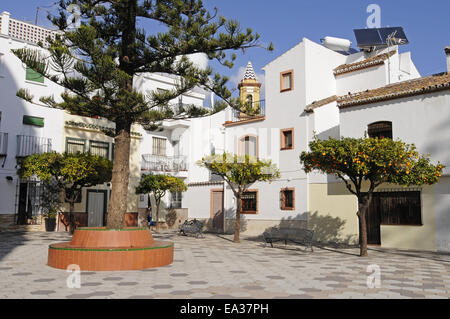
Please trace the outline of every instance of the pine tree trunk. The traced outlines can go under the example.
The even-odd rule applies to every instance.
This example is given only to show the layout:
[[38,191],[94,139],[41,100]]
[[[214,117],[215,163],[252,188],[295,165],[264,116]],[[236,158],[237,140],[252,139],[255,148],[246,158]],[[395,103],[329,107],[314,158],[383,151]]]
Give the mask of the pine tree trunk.
[[358,217],[359,221],[360,243],[360,256],[362,257],[366,257],[368,256],[367,245],[367,214],[368,202],[367,198],[363,197],[359,198],[358,199]]
[[240,243],[240,224],[241,206],[241,199],[240,195],[238,195],[236,196],[237,202],[236,217],[235,221],[234,234],[234,240],[232,240],[236,243]]
[[119,131],[118,134],[115,138],[114,160],[112,174],[112,182],[111,180],[112,188],[111,197],[108,208],[107,219],[107,228],[112,229],[116,229],[123,228],[124,224],[125,215],[127,208],[127,199],[129,180],[130,168],[129,170],[131,134],[130,136],[131,128],[131,124],[126,124],[121,127],[116,128],[116,132]]

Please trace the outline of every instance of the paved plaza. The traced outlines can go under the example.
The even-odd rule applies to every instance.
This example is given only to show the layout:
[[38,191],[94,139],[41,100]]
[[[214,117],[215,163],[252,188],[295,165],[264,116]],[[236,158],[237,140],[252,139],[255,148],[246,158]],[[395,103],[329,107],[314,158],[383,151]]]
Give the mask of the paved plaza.
[[[223,299],[238,298],[450,298],[450,255],[378,249],[369,251],[370,258],[359,258],[357,249],[314,248],[314,252],[305,252],[301,247],[281,244],[274,248],[266,247],[258,240],[243,239],[240,245],[231,242],[232,236],[209,234],[202,238],[179,236],[172,232],[154,235],[155,239],[168,240],[175,242],[174,262],[169,266],[138,271],[100,272],[81,272],[81,288],[67,288],[67,279],[70,274],[65,271],[51,268],[46,265],[48,244],[61,241],[70,241],[70,236],[65,233],[26,232],[0,232],[0,298],[219,298]],[[368,288],[367,281],[368,276],[376,277],[378,266],[380,271],[379,287]],[[374,279],[371,284],[377,283]]]

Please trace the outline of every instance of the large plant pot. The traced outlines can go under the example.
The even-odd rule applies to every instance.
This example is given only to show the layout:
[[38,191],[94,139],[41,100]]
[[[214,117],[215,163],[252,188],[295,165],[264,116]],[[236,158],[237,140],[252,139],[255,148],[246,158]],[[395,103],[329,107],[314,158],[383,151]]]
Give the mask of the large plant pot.
[[70,265],[74,264],[79,266],[80,270],[99,271],[129,270],[133,270],[164,266],[173,262],[173,251],[174,245],[170,242],[154,241],[150,231],[146,228],[129,227],[122,229],[107,229],[104,227],[82,227],[76,229],[71,242],[51,244],[49,247],[48,260],[48,265],[55,268],[66,269]]
[[47,232],[50,232],[55,231],[56,225],[56,219],[54,218],[45,218],[45,228]]

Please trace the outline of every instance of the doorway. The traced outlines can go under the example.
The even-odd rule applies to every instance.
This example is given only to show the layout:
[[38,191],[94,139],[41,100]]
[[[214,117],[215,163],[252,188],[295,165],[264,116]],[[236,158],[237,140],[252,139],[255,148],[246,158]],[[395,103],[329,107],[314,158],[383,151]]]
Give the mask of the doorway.
[[87,190],[87,198],[86,209],[88,216],[88,227],[103,227],[105,222],[105,218],[107,205],[107,190]]
[[223,232],[224,228],[224,208],[223,210],[224,202],[224,194],[223,189],[214,189],[212,190],[211,191],[211,208],[210,217],[212,221],[212,225],[213,231],[219,232]]
[[37,217],[40,212],[40,198],[41,196],[40,191],[41,189],[39,183],[35,182],[20,182],[19,187],[18,205],[17,218],[17,225],[25,225],[33,222],[37,223],[38,221]]

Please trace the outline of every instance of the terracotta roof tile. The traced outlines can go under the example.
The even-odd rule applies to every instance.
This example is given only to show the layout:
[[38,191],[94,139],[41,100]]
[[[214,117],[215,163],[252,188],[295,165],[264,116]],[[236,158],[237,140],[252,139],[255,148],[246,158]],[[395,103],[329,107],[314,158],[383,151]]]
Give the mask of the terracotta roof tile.
[[306,106],[305,111],[308,112],[312,112],[317,108],[328,104],[332,102],[337,101],[338,97],[339,96],[334,95],[324,99],[312,102],[312,103]]
[[312,112],[317,108],[337,100],[337,106],[341,109],[349,107],[374,103],[382,101],[391,100],[411,96],[420,95],[445,90],[450,90],[450,73],[441,73],[435,75],[407,81],[400,82],[385,86],[379,88],[341,96],[334,95],[313,103],[306,106],[305,111],[308,112]]
[[397,51],[396,50],[388,53],[385,53],[371,57],[367,59],[357,62],[349,64],[345,64],[341,65],[334,69],[334,74],[335,76],[367,68],[372,67],[383,64],[385,60],[386,60],[391,57],[397,53]]
[[339,109],[360,105],[373,103],[381,101],[401,98],[410,96],[419,95],[444,90],[450,90],[450,74],[446,73],[443,73],[417,79],[396,83],[379,88],[348,95],[341,96],[337,99]]

